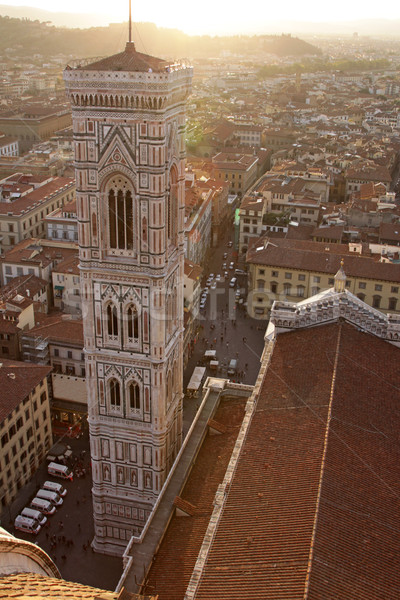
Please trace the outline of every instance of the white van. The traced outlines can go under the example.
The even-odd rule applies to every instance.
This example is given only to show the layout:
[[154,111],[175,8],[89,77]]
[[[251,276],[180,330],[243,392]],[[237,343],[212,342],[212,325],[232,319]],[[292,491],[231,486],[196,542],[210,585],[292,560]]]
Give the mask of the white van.
[[64,497],[67,493],[67,491],[65,487],[61,484],[55,482],[49,481],[45,481],[43,485],[43,489],[46,490],[53,491],[51,492],[56,492],[59,496]]
[[35,497],[31,502],[30,506],[35,509],[47,515],[51,515],[55,513],[56,511],[56,507],[50,502],[49,501],[39,497]]
[[228,372],[227,370],[228,375],[234,375],[236,374],[237,366],[237,360],[235,359],[231,359],[228,368]]
[[73,478],[73,474],[67,466],[52,462],[50,462],[48,466],[48,473],[51,475],[65,479],[70,479],[72,482]]
[[22,510],[21,515],[37,521],[41,527],[43,527],[47,521],[47,517],[38,510],[33,509],[28,507],[27,507]]
[[40,498],[47,500],[57,507],[62,505],[63,503],[63,499],[55,492],[50,491],[48,490],[40,489],[36,494],[37,497]]
[[29,533],[38,534],[41,528],[40,524],[36,520],[20,515],[16,517],[14,524],[15,529],[17,529]]

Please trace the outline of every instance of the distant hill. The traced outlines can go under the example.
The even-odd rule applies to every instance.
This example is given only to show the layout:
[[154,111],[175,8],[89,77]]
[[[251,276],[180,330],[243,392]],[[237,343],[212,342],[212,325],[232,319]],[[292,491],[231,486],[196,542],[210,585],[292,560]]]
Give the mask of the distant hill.
[[[256,35],[275,34],[283,32],[290,32],[294,35],[315,35],[328,36],[340,34],[350,35],[356,32],[361,35],[366,35],[400,37],[400,19],[381,18],[377,19],[368,18],[344,21],[315,22],[284,20],[275,20],[268,17],[264,22],[260,19],[255,19],[255,23],[246,29],[244,23],[239,33],[243,35]],[[77,14],[58,11],[48,11],[37,8],[25,6],[18,6],[0,5],[0,15],[18,18],[26,18],[43,22],[47,21],[58,27],[77,28],[104,27],[117,20],[111,10],[109,14],[99,13],[83,13]]]
[[[48,23],[37,20],[20,19],[3,16],[0,20],[0,52],[7,54],[6,49],[14,49],[21,55],[32,56],[36,54],[45,56],[64,54],[82,58],[114,54],[122,50],[127,39],[128,23],[112,24],[106,27],[92,27],[88,29],[58,28]],[[191,58],[208,58],[219,56],[222,52],[235,54],[239,53],[252,55],[259,54],[261,48],[271,54],[300,57],[306,55],[317,55],[321,53],[317,47],[291,35],[273,36],[231,36],[227,37],[213,36],[190,36],[176,29],[159,28],[151,23],[134,23],[133,36],[138,50],[150,54],[170,59],[186,57]]]
[[27,6],[18,6],[0,5],[0,15],[15,18],[24,19],[28,19],[33,21],[38,20],[41,22],[51,22],[54,26],[72,28],[85,28],[101,26],[106,26],[111,22],[115,21],[111,14],[107,15],[99,13],[83,13],[77,14],[65,12],[55,12]]

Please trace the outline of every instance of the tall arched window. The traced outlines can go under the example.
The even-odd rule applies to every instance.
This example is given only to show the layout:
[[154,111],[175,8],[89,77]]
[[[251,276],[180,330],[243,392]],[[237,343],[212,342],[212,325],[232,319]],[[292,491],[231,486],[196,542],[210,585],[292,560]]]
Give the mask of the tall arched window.
[[127,331],[128,337],[132,340],[137,340],[139,337],[139,325],[138,312],[136,306],[132,305],[128,307],[127,314]]
[[107,312],[107,331],[109,336],[118,336],[118,312],[116,306],[111,303],[107,305],[106,314]]
[[167,227],[167,232],[168,242],[171,244],[175,244],[178,231],[179,227],[178,220],[179,216],[178,209],[178,179],[176,167],[172,167],[170,174],[170,187],[168,195],[168,204]]
[[110,248],[122,250],[132,250],[134,247],[134,208],[132,190],[129,182],[125,178],[116,176],[110,183],[110,188],[108,191],[108,222],[109,242]]
[[140,388],[137,382],[130,382],[128,388],[129,408],[131,412],[139,412],[141,408]]
[[172,399],[172,379],[171,372],[169,372],[167,378],[167,405],[169,405],[171,403]]
[[111,379],[109,382],[109,391],[110,407],[114,409],[119,409],[121,405],[121,398],[120,383],[115,379]]

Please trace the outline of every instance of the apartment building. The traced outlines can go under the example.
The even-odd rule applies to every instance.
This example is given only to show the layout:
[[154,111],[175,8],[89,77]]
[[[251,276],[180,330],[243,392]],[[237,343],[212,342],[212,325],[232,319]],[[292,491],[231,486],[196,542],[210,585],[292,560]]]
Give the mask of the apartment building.
[[0,156],[13,157],[18,156],[19,152],[19,148],[18,139],[10,136],[0,135]]
[[252,184],[256,181],[258,173],[258,157],[251,154],[241,154],[234,152],[229,152],[225,151],[219,153],[212,158],[212,162],[215,178],[222,181],[227,181],[229,184],[229,193],[241,196],[245,194]]
[[46,237],[49,239],[56,239],[74,241],[78,241],[78,228],[76,208],[76,198],[63,206],[55,210],[45,217],[46,233]]
[[363,184],[372,183],[383,183],[387,191],[389,191],[389,187],[392,181],[392,177],[389,171],[386,167],[377,165],[355,165],[348,168],[345,173],[346,185],[346,198],[349,198],[350,195],[355,192],[359,192]]
[[211,234],[213,189],[202,190],[198,189],[195,185],[185,190],[185,236],[184,240],[185,248],[185,257],[192,262],[200,265],[203,261],[207,250],[210,246]]
[[323,243],[298,240],[261,238],[254,243],[247,253],[246,260],[249,272],[248,299],[248,310],[252,317],[267,318],[274,300],[300,301],[332,287],[334,283],[334,276],[343,260],[347,277],[346,289],[370,306],[383,312],[400,313],[400,264],[395,262],[381,262],[381,256],[372,254],[369,249],[365,250],[361,244],[336,244],[328,245]]
[[0,181],[0,241],[3,252],[23,240],[31,237],[44,238],[46,233],[44,219],[51,212],[75,198],[75,182],[73,178],[55,177],[47,177],[44,181],[32,176],[17,173]]
[[52,445],[49,394],[47,378],[52,367],[29,364],[2,359],[0,365],[0,386],[1,392],[0,415],[0,505],[2,512],[12,501],[16,496],[19,489],[28,482],[41,463],[45,455]]
[[53,291],[54,307],[66,313],[75,314],[80,314],[82,306],[81,304],[80,285],[79,259],[77,255],[73,255],[68,257],[57,265],[52,272],[52,285]]
[[21,354],[24,360],[28,362],[50,366],[52,370],[51,374],[52,392],[51,415],[53,421],[66,423],[72,425],[86,417],[87,413],[87,400],[85,358],[83,348],[83,325],[82,320],[59,313],[49,315],[40,315],[34,328],[23,333],[21,337]]
[[15,276],[34,275],[49,282],[51,279],[51,270],[68,257],[75,256],[77,252],[77,248],[75,243],[66,241],[59,241],[31,238],[22,241],[0,257],[0,268],[1,280],[3,284],[9,284]]
[[32,103],[33,104],[26,104],[18,110],[12,109],[3,112],[0,118],[0,130],[7,135],[12,136],[18,139],[21,152],[25,152],[30,149],[35,142],[48,139],[57,131],[71,125],[71,114],[70,107],[66,105],[58,105],[50,104],[46,106]]
[[243,198],[240,208],[239,245],[239,255],[245,254],[252,240],[257,238],[273,226],[277,231],[282,230],[291,222],[297,225],[311,225],[316,226],[319,222],[321,206],[321,195],[308,189],[308,183],[300,178],[291,179],[280,176],[268,175],[259,180],[250,193]]

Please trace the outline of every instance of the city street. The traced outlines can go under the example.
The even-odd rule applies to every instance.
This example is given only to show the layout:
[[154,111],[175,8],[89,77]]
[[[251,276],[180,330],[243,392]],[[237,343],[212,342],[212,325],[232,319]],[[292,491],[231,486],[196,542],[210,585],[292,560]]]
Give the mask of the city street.
[[[89,444],[88,436],[86,433],[80,440],[63,438],[65,443],[71,446],[73,452],[71,464],[77,458],[82,467],[74,470],[85,470],[85,475],[79,477],[75,474],[73,482],[52,477],[47,474],[47,461],[41,465],[31,482],[21,489],[17,498],[10,508],[9,515],[12,520],[11,525],[3,519],[2,526],[18,537],[36,543],[48,553],[55,563],[64,579],[108,590],[114,590],[122,573],[122,559],[94,553],[91,549],[90,543],[93,537],[93,528]],[[25,506],[29,506],[30,500],[35,496],[36,490],[47,480],[58,481],[68,490],[62,506],[57,509],[55,514],[48,517],[47,523],[36,536],[13,529],[13,521]]]

